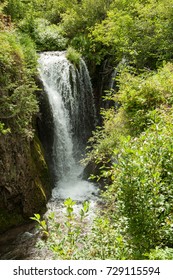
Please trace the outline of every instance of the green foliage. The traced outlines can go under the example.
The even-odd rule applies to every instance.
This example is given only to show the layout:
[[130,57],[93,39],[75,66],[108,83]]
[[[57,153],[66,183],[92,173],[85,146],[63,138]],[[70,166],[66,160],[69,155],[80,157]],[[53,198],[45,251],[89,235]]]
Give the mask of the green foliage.
[[[131,64],[135,65],[139,69],[145,67],[154,68],[163,60],[167,61],[172,58],[172,28],[173,24],[172,19],[172,1],[164,0],[155,1],[155,0],[146,1],[132,0],[134,1],[104,0],[83,0],[79,1],[51,0],[34,0],[30,1],[8,0],[8,4],[5,8],[5,12],[11,15],[12,19],[22,31],[31,35],[33,39],[37,41],[40,50],[57,49],[63,49],[65,42],[62,33],[73,41],[72,45],[76,48],[78,46],[80,50],[90,59],[100,64],[105,57],[111,57],[114,63],[119,63],[124,57]],[[43,28],[34,25],[36,19],[48,20],[49,25],[45,24]]]
[[100,53],[100,60],[102,60],[105,53],[103,53],[103,49],[117,61],[117,63],[124,58],[131,64],[135,65],[139,69],[144,67],[155,68],[158,62],[172,58],[172,46],[171,42],[172,34],[171,30],[172,22],[172,1],[162,0],[157,1],[153,0],[147,1],[118,1],[114,1],[109,12],[107,14],[107,18],[100,23],[95,25],[92,29],[91,35],[91,39],[93,42],[93,50],[95,50],[96,54]]
[[39,51],[54,50],[61,50],[65,48],[67,41],[62,35],[61,27],[51,23],[57,20],[51,18],[54,16],[50,14],[50,12],[54,13],[53,11],[57,10],[57,17],[59,17],[62,10],[62,2],[53,0],[50,1],[40,0],[24,1],[26,0],[21,1],[15,0],[9,0],[6,9],[5,8],[6,13],[11,15],[13,21],[15,21],[18,29],[25,35],[28,34],[33,40],[36,44]]
[[102,127],[97,127],[96,131],[93,132],[93,136],[88,140],[88,148],[87,146],[88,151],[87,156],[85,161],[93,161],[97,164],[101,163],[106,166],[111,161],[111,157],[114,150],[114,149],[118,148],[120,144],[122,139],[119,137],[125,135],[129,132],[126,115],[122,109],[121,108],[117,114],[117,111],[116,113],[114,108],[111,108],[107,110],[102,110],[103,120],[103,122]]
[[0,14],[2,14],[4,10],[4,9],[7,5],[7,1],[4,0],[4,2],[3,0],[1,4],[0,2]]
[[[35,83],[32,77],[35,71],[29,64],[29,58],[31,61],[31,56],[34,51],[32,48],[30,59],[29,56],[31,48],[30,49],[29,45],[27,50],[26,43],[24,47],[18,42],[17,34],[13,31],[5,31],[0,33],[0,42],[2,47],[0,51],[0,81],[1,85],[0,94],[0,112],[0,118],[3,122],[7,128],[10,128],[11,132],[20,133],[28,137],[32,136],[32,132],[31,123],[33,114],[37,112],[38,108],[34,92],[36,89]],[[34,56],[33,58],[33,65],[34,63]],[[25,52],[23,50],[25,46]]]
[[31,22],[26,18],[21,21],[19,25],[20,30],[25,33],[29,33],[32,38],[35,42],[39,51],[43,51],[50,50],[50,51],[61,50],[65,49],[67,41],[62,35],[61,28],[54,24],[52,24],[47,20],[43,18],[37,18],[32,20]]
[[61,15],[61,19],[60,24],[64,33],[70,40],[70,45],[79,51],[87,58],[90,60],[95,60],[96,54],[91,47],[92,41],[89,36],[90,32],[90,28],[91,28],[97,23],[99,23],[106,17],[107,11],[112,1],[104,0],[99,0],[95,1],[91,0],[83,0],[81,1],[77,1],[73,3],[73,5],[67,7]]
[[[172,141],[173,135],[173,111],[171,107],[170,109],[160,111],[160,119],[143,132],[138,137],[122,136],[121,132],[118,136],[121,137],[121,142],[113,151],[111,158],[112,163],[107,169],[105,157],[101,167],[99,177],[103,177],[107,179],[107,184],[106,190],[103,194],[103,198],[105,202],[105,211],[100,213],[93,226],[93,230],[88,239],[93,250],[87,250],[87,258],[105,259],[171,259],[173,240],[172,236],[173,222],[173,196],[172,179],[173,145]],[[97,155],[95,151],[95,156],[100,163],[100,151]],[[108,182],[108,178],[111,178],[112,183]]]
[[76,204],[75,201],[74,201],[70,198],[69,198],[64,201],[64,205],[66,208],[67,216],[69,219],[73,219],[73,214],[72,214],[74,209],[73,208],[74,205]]
[[173,77],[172,70],[173,70],[173,66],[170,62],[163,67],[159,69],[156,73],[144,73],[138,76],[129,73],[129,71],[122,71],[119,77],[119,89],[118,94],[114,96],[114,100],[122,105],[122,108],[126,116],[129,128],[130,133],[132,136],[136,136],[150,125],[151,123],[156,122],[158,117],[157,110],[160,106],[164,107],[172,106],[173,94],[172,96],[173,89],[173,85],[172,81]]
[[[172,173],[173,152],[172,147],[173,129],[172,90],[172,64],[168,63],[156,72],[148,73],[146,72],[138,76],[131,73],[126,69],[119,73],[119,90],[116,94],[111,94],[108,98],[114,101],[116,106],[102,112],[103,118],[103,127],[97,129],[90,140],[93,150],[88,153],[88,160],[93,161],[100,166],[100,175],[92,176],[98,180],[104,178],[107,182],[106,190],[104,196],[107,208],[102,219],[109,218],[114,229],[120,228],[123,240],[125,253],[129,250],[129,257],[126,253],[124,257],[121,250],[117,253],[117,257],[129,258],[133,259],[154,258],[154,253],[158,257],[154,248],[160,247],[160,257],[169,258],[171,251],[167,253],[165,248],[173,245],[172,231],[173,223],[173,211],[172,206],[173,202]],[[107,243],[103,245],[103,251],[109,251],[107,257],[112,258],[109,249],[112,238],[109,234],[108,228],[105,228],[105,235],[109,235]],[[92,247],[97,246],[98,242],[93,240]],[[95,230],[99,232],[99,227],[98,223]],[[113,233],[116,237],[117,230]],[[113,247],[116,248],[115,242]]]
[[86,237],[85,228],[85,219],[89,210],[89,202],[85,201],[81,209],[80,208],[80,212],[81,220],[74,210],[75,201],[69,198],[64,201],[64,205],[66,210],[66,215],[65,213],[63,217],[61,222],[57,221],[56,214],[51,212],[48,216],[46,220],[41,220],[40,214],[35,214],[31,219],[35,220],[38,224],[43,238],[46,232],[47,237],[45,242],[41,240],[38,242],[37,246],[41,248],[46,246],[50,250],[53,252],[54,258],[59,259],[78,259],[81,251],[85,243],[84,242]]
[[148,260],[172,260],[173,258],[173,249],[171,248],[166,247],[162,249],[161,249],[158,247],[156,247],[156,248],[150,251],[151,252],[145,255],[150,259]]
[[30,1],[8,0],[0,4],[0,16],[4,10],[7,15],[11,15],[12,20],[15,24],[17,31],[9,28],[1,21],[0,48],[0,132],[2,136],[8,133],[19,133],[26,137],[32,137],[32,118],[38,109],[34,93],[36,86],[33,78],[36,72],[36,62],[37,58],[35,48],[39,51],[52,50],[65,50],[68,41],[70,46],[67,51],[67,57],[75,66],[79,66],[80,53],[96,64],[100,64],[107,58],[113,65],[117,65],[123,60],[126,65],[125,69],[118,69],[116,80],[116,92],[106,93],[106,98],[114,102],[114,106],[101,112],[103,123],[102,127],[98,127],[89,142],[88,161],[94,161],[100,168],[100,173],[92,176],[98,180],[103,179],[107,184],[106,191],[103,195],[106,206],[96,219],[90,232],[85,233],[85,222],[89,209],[89,203],[85,201],[77,218],[74,210],[75,204],[70,198],[65,201],[66,214],[62,223],[57,222],[54,214],[49,214],[48,221],[44,220],[37,214],[32,218],[38,223],[41,230],[47,239],[46,245],[54,254],[56,258],[67,259],[136,259],[140,258],[157,259],[171,259],[173,242],[172,231],[173,219],[172,160],[173,162],[172,133],[173,113],[172,109],[173,97],[173,67],[171,63],[173,50],[172,44],[173,10],[173,0],[150,0],[146,1],[134,0],[130,1],[126,0],[83,0],[79,1],[61,0],[34,0]]
[[27,75],[34,76],[37,72],[37,62],[38,56],[36,52],[36,46],[34,42],[30,37],[29,35],[23,33],[17,32],[17,40],[20,45],[21,48],[23,53],[24,59],[24,63],[23,61],[27,74]]
[[84,201],[83,206],[83,207],[80,211],[81,222],[82,221],[83,221],[84,218],[87,217],[87,213],[89,212],[90,203],[88,201]]
[[45,220],[41,220],[41,218],[40,214],[34,214],[34,217],[30,217],[30,219],[36,221],[39,227],[37,227],[41,230],[42,234],[47,236],[49,235],[47,222]]
[[112,1],[104,0],[83,0],[79,2],[81,3],[75,3],[70,7],[68,7],[62,16],[62,25],[64,30],[69,37],[72,38],[76,36],[76,34],[80,35],[78,34],[88,33],[88,28],[92,26],[97,22],[101,22],[101,20],[105,18],[107,10],[109,6]]
[[33,23],[35,24],[34,33],[35,41],[39,50],[41,51],[50,50],[50,51],[57,50],[64,50],[66,46],[67,40],[61,35],[61,31],[59,27],[53,24],[51,24],[47,21],[43,19],[38,19]]
[[7,135],[5,134],[10,133],[10,129],[9,128],[7,129],[4,128],[5,124],[4,126],[4,123],[0,122],[0,134]]
[[88,235],[86,240],[85,241],[85,245],[84,249],[79,256],[79,258],[93,260],[91,259],[97,260],[114,259],[118,259],[123,260],[132,258],[132,251],[123,235],[123,229],[122,227],[120,228],[118,223],[114,223],[111,216],[107,216],[106,211],[104,212],[99,213],[99,216],[95,218],[91,231]]
[[7,3],[6,7],[5,8],[5,13],[10,15],[11,16],[13,20],[18,20],[24,17],[25,17],[26,11],[24,1],[18,0],[8,0]]
[[66,57],[70,62],[76,66],[79,66],[80,61],[81,57],[80,53],[77,52],[74,48],[70,47],[68,47],[66,55]]
[[172,148],[172,124],[170,123],[166,124],[165,123],[158,125],[154,125],[147,131],[141,135],[139,139],[133,140],[125,143],[120,155],[118,163],[114,170],[114,180],[113,185],[117,194],[117,209],[119,209],[120,213],[127,218],[127,233],[137,253],[137,250],[141,254],[147,251],[154,246],[161,244],[167,245],[172,244],[172,225],[173,219],[171,206],[173,202],[172,200],[173,194],[172,183],[172,178],[170,172],[173,157]]
[[168,63],[161,68],[156,72],[144,72],[138,76],[133,73],[127,68],[120,70],[118,78],[118,92],[111,92],[105,97],[108,99],[114,101],[115,106],[106,110],[104,108],[101,112],[103,119],[102,127],[98,127],[89,140],[88,146],[89,150],[87,161],[93,160],[97,163],[102,162],[102,164],[106,164],[111,159],[114,150],[118,150],[127,135],[132,137],[136,137],[151,125],[154,123],[158,123],[162,118],[161,112],[165,110],[166,111],[172,106],[173,78],[172,69],[173,71],[172,64]]

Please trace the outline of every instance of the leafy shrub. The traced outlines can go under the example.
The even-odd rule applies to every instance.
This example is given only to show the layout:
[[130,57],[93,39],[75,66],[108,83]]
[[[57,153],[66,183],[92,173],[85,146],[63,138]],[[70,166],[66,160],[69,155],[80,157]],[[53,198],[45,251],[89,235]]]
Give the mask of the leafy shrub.
[[29,71],[34,75],[37,71],[37,61],[38,57],[36,51],[36,46],[34,42],[29,35],[22,33],[18,32],[17,34],[17,38],[20,44],[25,60],[25,66],[26,66],[28,71]]
[[64,205],[66,212],[63,217],[63,221],[59,223],[56,219],[55,213],[52,212],[48,214],[47,220],[42,220],[40,214],[35,214],[31,219],[36,221],[42,237],[46,238],[46,242],[40,240],[37,245],[37,246],[41,248],[46,246],[53,254],[54,258],[59,259],[76,259],[80,258],[81,254],[80,252],[83,251],[84,243],[86,237],[85,228],[85,218],[87,217],[89,209],[89,202],[87,201],[83,202],[83,205],[80,210],[78,215],[75,213],[74,208],[76,202],[69,198],[64,201]]
[[119,149],[123,140],[123,136],[129,135],[132,137],[137,137],[144,131],[154,123],[159,123],[162,117],[159,112],[167,109],[173,105],[173,67],[172,63],[167,63],[156,72],[144,72],[140,75],[135,75],[130,68],[121,69],[117,78],[118,80],[118,92],[109,92],[105,98],[114,101],[115,105],[111,108],[102,110],[101,113],[103,120],[102,126],[95,131],[89,141],[89,146],[88,161],[92,160],[98,163],[99,161],[104,163],[104,159],[111,158],[114,149]]
[[81,57],[80,53],[79,53],[74,49],[72,47],[68,47],[66,55],[66,57],[70,62],[76,66],[78,66],[80,62]]
[[75,260],[83,259],[87,260],[100,259],[127,259],[131,258],[131,254],[132,252],[122,234],[122,230],[118,229],[118,224],[114,225],[108,216],[96,217],[92,225],[88,225],[86,218],[88,216],[89,208],[89,202],[85,201],[78,214],[74,210],[75,201],[69,198],[64,201],[64,205],[66,209],[66,213],[63,214],[63,222],[58,222],[55,213],[49,213],[47,219],[42,220],[39,214],[35,214],[31,219],[36,221],[41,234],[42,239],[47,241],[39,240],[37,244],[39,248],[45,247],[53,253],[53,257],[57,259],[77,259]]
[[7,135],[5,134],[10,133],[10,129],[9,128],[7,129],[4,128],[4,123],[0,122],[0,134]]
[[14,20],[18,20],[24,17],[26,12],[26,11],[25,7],[26,8],[24,4],[24,1],[18,0],[8,0],[6,3],[5,10],[4,10],[7,14],[11,15],[13,21]]
[[[110,218],[111,224],[114,228],[121,227],[121,234],[124,244],[124,249],[131,251],[130,258],[137,259],[147,258],[146,253],[158,246],[164,250],[165,247],[172,247],[173,243],[172,233],[173,225],[173,211],[172,206],[173,202],[172,173],[173,151],[172,147],[173,129],[172,125],[173,121],[172,98],[173,88],[172,64],[169,63],[156,72],[147,74],[145,73],[139,76],[133,75],[126,71],[119,74],[119,92],[109,97],[122,106],[103,110],[103,127],[98,129],[90,140],[92,149],[88,155],[88,160],[93,161],[100,166],[100,174],[96,176],[97,180],[104,177],[107,182],[106,188],[107,190],[104,194],[107,208],[105,216]],[[108,250],[109,242],[108,240],[105,250]],[[116,237],[117,230],[113,233]],[[109,230],[105,228],[105,233]]]
[[77,33],[79,35],[89,33],[89,28],[93,26],[98,22],[105,18],[108,9],[111,1],[105,0],[83,0],[77,3],[74,3],[70,8],[70,4],[62,14],[62,25],[63,29],[69,38],[72,38],[76,36]]
[[12,132],[21,133],[25,136],[31,137],[32,133],[31,123],[33,115],[37,112],[38,108],[36,99],[34,95],[34,91],[36,90],[36,86],[32,76],[35,72],[35,68],[32,72],[31,68],[27,68],[27,64],[25,58],[26,52],[24,55],[23,49],[18,41],[17,34],[14,32],[5,31],[0,33],[0,42],[2,47],[0,50],[0,81],[1,85],[0,94],[0,118],[5,125],[5,127],[10,128]]
[[118,101],[123,105],[123,109],[128,113],[130,113],[135,116],[138,110],[143,110],[145,115],[149,111],[153,110],[157,108],[162,104],[172,105],[173,98],[172,94],[173,88],[172,77],[173,79],[172,69],[173,71],[173,65],[170,63],[168,63],[165,65],[156,72],[144,72],[140,75],[136,76],[135,74],[131,74],[126,68],[119,77],[119,84]]
[[61,28],[54,24],[52,24],[47,20],[43,18],[38,18],[34,19],[33,17],[28,17],[30,18],[26,18],[21,21],[20,22],[18,26],[20,30],[24,33],[25,33],[29,34],[36,44],[39,51],[45,51],[50,50],[48,51],[64,50],[66,47],[67,41],[68,40],[63,37],[62,33]]
[[[172,1],[162,0],[155,2],[155,0],[148,1],[113,1],[111,8],[107,13],[107,17],[100,23],[96,24],[91,30],[91,37],[93,45],[93,50],[95,53],[100,55],[100,62],[108,54],[115,58],[113,59],[119,63],[124,57],[131,65],[133,64],[138,70],[145,67],[149,67],[151,69],[156,69],[158,64],[164,60],[167,61],[172,58],[172,34],[171,30],[172,22]],[[106,53],[102,51],[105,49]]]
[[91,231],[87,236],[87,238],[85,241],[85,245],[84,250],[80,253],[79,257],[85,256],[82,258],[91,260],[94,259],[102,260],[109,259],[116,259],[120,260],[131,259],[133,258],[132,251],[123,233],[122,223],[121,225],[113,219],[113,217],[106,209],[105,213],[101,211],[95,219]]
[[117,199],[116,206],[117,217],[121,216],[126,218],[126,233],[130,242],[132,247],[134,247],[137,259],[150,249],[160,245],[165,246],[173,245],[172,231],[173,223],[173,216],[172,207],[173,201],[172,176],[171,168],[173,159],[172,140],[172,113],[169,120],[153,126],[145,132],[138,138],[130,140],[131,139],[124,140],[124,144],[121,149],[118,156],[118,164],[113,164],[113,169],[114,179],[112,188],[108,192],[108,196],[112,196],[112,200]]
[[37,19],[36,21],[35,19],[35,24],[34,33],[35,41],[37,45],[39,50],[42,51],[48,50],[52,51],[59,50],[64,50],[66,46],[67,40],[61,35],[61,31],[59,27],[57,25],[51,24],[46,20],[44,19]]
[[151,252],[145,255],[150,259],[148,260],[172,260],[173,258],[173,248],[166,247],[161,249],[162,248],[157,247],[156,248],[150,251]]

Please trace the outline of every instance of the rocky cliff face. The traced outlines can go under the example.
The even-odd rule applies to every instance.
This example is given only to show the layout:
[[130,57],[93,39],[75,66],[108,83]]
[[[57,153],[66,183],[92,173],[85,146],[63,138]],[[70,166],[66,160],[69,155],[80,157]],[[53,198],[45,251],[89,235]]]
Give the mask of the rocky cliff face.
[[36,122],[37,131],[38,135],[43,147],[44,151],[45,158],[49,168],[50,175],[51,185],[53,185],[54,172],[54,168],[52,160],[53,156],[53,150],[54,134],[54,130],[53,117],[49,102],[48,97],[44,89],[43,83],[39,77],[36,78],[36,83],[38,87],[40,90],[37,95],[37,99],[39,106],[39,114],[37,115]]
[[15,31],[12,26],[5,23],[6,16],[0,12],[0,41],[1,46],[0,50],[0,233],[1,233],[12,227],[29,221],[29,217],[36,213],[42,212],[51,193],[50,186],[50,181],[47,166],[44,159],[44,154],[39,141],[36,135],[33,139],[33,120],[39,113],[38,103],[36,99],[37,88],[35,81],[35,77],[37,73],[37,58],[33,43],[28,36],[22,38]]
[[0,136],[0,153],[1,157],[0,164],[0,213],[0,233],[1,233],[13,226],[29,221],[29,217],[35,213],[42,212],[50,195],[50,183],[48,171],[43,155],[43,151],[41,150],[41,146],[37,137],[36,137],[30,142],[13,135],[8,134],[6,135]]

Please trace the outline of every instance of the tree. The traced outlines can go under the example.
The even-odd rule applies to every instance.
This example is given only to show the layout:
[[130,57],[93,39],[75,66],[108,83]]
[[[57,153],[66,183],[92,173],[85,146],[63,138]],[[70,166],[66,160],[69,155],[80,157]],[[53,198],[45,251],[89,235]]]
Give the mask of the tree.
[[108,54],[111,56],[118,62],[124,58],[131,64],[140,69],[144,67],[156,68],[158,62],[164,60],[168,60],[172,58],[172,34],[171,29],[172,23],[173,1],[165,1],[161,0],[157,1],[152,0],[148,1],[137,1],[114,1],[111,9],[108,13],[107,18],[100,23],[95,25],[92,31],[93,49],[100,51],[101,57],[103,52],[102,49],[106,49]]

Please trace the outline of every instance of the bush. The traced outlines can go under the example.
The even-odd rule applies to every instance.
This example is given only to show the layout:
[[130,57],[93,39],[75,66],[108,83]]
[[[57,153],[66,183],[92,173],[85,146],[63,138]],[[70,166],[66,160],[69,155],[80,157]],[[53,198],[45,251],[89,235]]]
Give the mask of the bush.
[[[173,175],[171,171],[173,159],[172,138],[173,137],[172,114],[166,121],[151,127],[138,138],[134,139],[124,139],[124,143],[118,156],[118,163],[113,165],[113,173],[114,179],[112,187],[108,193],[108,197],[111,196],[113,200],[117,199],[115,217],[126,217],[126,234],[131,245],[135,252],[136,257],[140,258],[151,249],[162,244],[162,246],[173,246],[173,240],[172,236],[173,218],[172,208],[173,200],[173,192],[172,185]],[[116,203],[112,201],[111,204]]]
[[22,32],[30,35],[36,44],[38,51],[51,51],[62,50],[66,49],[67,39],[63,37],[60,27],[54,24],[52,24],[47,20],[43,18],[38,18],[34,19],[31,17],[24,19],[20,22],[19,27]]
[[35,26],[34,31],[35,41],[37,45],[39,50],[42,51],[51,50],[49,51],[61,50],[65,50],[67,41],[61,34],[60,28],[57,25],[51,24],[46,20],[42,19],[37,19],[35,22]]
[[[111,224],[114,228],[120,228],[125,248],[131,251],[130,258],[135,259],[142,259],[147,257],[146,253],[158,246],[162,249],[173,246],[172,230],[173,228],[173,213],[172,209],[173,199],[173,191],[172,184],[173,176],[172,172],[173,152],[172,137],[173,139],[173,118],[172,99],[173,95],[172,72],[172,64],[169,63],[155,73],[144,73],[139,76],[133,75],[126,71],[119,74],[119,89],[118,93],[107,97],[112,99],[120,105],[107,110],[103,110],[103,127],[98,129],[90,140],[92,149],[88,154],[88,160],[94,161],[100,168],[100,174],[96,176],[98,181],[103,178],[107,185],[104,187],[108,190],[104,194],[106,205],[105,217],[109,217]],[[109,242],[108,240],[104,250],[109,250]],[[109,232],[106,233],[110,240]]]
[[[157,1],[153,0],[147,1],[128,1],[113,1],[111,8],[107,13],[107,17],[100,23],[95,25],[91,30],[91,38],[93,45],[93,52],[100,56],[100,60],[103,60],[108,55],[113,57],[117,64],[124,58],[132,65],[133,65],[139,70],[146,67],[152,69],[156,69],[158,65],[164,60],[169,61],[172,57],[172,12],[172,7],[173,1],[161,0]],[[103,52],[104,49],[106,53]]]
[[36,221],[40,230],[41,235],[42,233],[42,238],[46,239],[46,242],[40,240],[37,245],[41,248],[44,247],[53,252],[54,258],[67,260],[68,259],[80,259],[82,249],[83,249],[86,236],[85,227],[86,227],[85,223],[86,223],[85,219],[88,215],[89,207],[89,201],[84,201],[82,207],[79,212],[74,211],[74,206],[77,203],[70,198],[68,198],[64,201],[64,205],[66,212],[63,216],[62,222],[57,222],[57,218],[54,213],[50,213],[45,220],[41,220],[41,216],[39,214],[35,214],[31,219]]
[[150,251],[151,252],[145,255],[150,259],[148,260],[172,260],[173,258],[173,248],[166,247],[162,249],[158,247],[156,247],[156,248]]
[[36,86],[33,77],[35,70],[29,64],[29,68],[25,57],[29,54],[25,43],[25,51],[23,51],[23,48],[19,42],[17,34],[13,31],[11,32],[5,31],[0,33],[0,42],[2,47],[0,50],[0,82],[1,86],[0,91],[0,120],[4,123],[6,128],[10,128],[12,133],[20,133],[28,137],[32,136],[32,132],[31,123],[33,115],[37,112],[38,108],[36,98],[34,95],[34,91],[36,90]]
[[31,71],[31,74],[35,74],[37,71],[37,61],[38,57],[36,51],[36,46],[34,42],[29,35],[22,33],[18,32],[17,34],[17,38],[21,47],[25,60],[25,65],[27,68],[27,69]]
[[92,160],[98,163],[99,161],[103,163],[107,158],[111,159],[114,149],[119,149],[123,140],[123,136],[129,135],[132,137],[137,137],[154,123],[159,123],[162,117],[160,112],[167,109],[173,105],[173,64],[169,62],[156,72],[144,72],[140,75],[135,75],[130,68],[130,70],[126,68],[121,70],[118,74],[117,79],[118,92],[111,92],[106,94],[106,99],[114,101],[114,107],[107,109],[103,109],[101,112],[103,119],[102,126],[95,131],[89,141],[89,147],[88,160]]
[[74,49],[72,47],[68,47],[66,55],[66,57],[70,62],[76,66],[78,66],[80,62],[81,57],[80,53],[79,53]]

